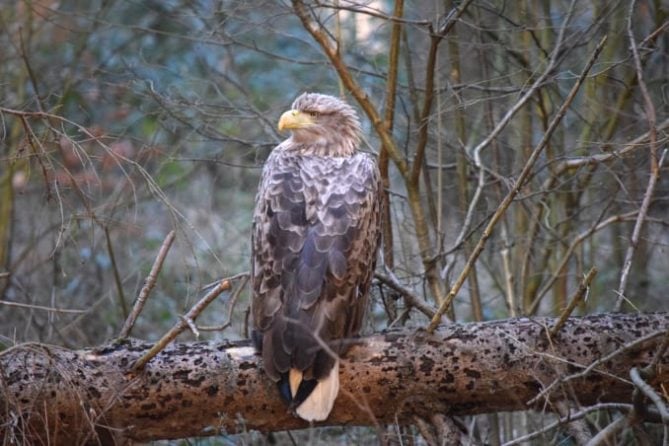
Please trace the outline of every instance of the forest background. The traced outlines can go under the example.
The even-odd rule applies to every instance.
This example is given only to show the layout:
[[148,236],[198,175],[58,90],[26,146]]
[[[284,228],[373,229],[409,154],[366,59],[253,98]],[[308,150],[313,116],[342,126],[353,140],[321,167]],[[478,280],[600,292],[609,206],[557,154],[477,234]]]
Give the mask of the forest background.
[[[200,339],[214,340],[247,338],[249,294],[243,275],[249,270],[251,213],[261,167],[270,150],[285,137],[276,130],[276,120],[304,90],[343,96],[360,111],[365,135],[362,150],[378,153],[389,201],[383,250],[365,333],[375,333],[389,327],[427,327],[436,312],[460,322],[562,314],[579,286],[583,290],[570,314],[583,315],[622,310],[636,312],[666,311],[666,290],[669,285],[669,182],[664,164],[669,132],[669,6],[663,1],[365,1],[302,2],[246,1],[4,1],[0,16],[0,350],[32,340],[74,349],[98,345],[117,336],[168,232],[177,234],[151,295],[131,335],[155,341],[204,294],[207,285],[226,277],[238,277],[235,290],[214,301],[197,319]],[[523,429],[514,428],[518,415],[508,415],[492,436],[505,441],[535,429],[538,422],[523,418]],[[189,331],[180,340],[196,339]],[[354,431],[335,431],[344,438]]]

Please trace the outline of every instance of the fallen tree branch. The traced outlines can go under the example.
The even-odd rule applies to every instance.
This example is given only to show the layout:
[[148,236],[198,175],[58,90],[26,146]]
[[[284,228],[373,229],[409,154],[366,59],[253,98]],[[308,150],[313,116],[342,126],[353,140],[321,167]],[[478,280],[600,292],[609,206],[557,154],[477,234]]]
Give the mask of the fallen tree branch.
[[[567,319],[558,337],[549,342],[543,332],[557,321],[549,318],[521,319],[450,325],[430,334],[423,331],[394,331],[357,340],[341,363],[341,392],[330,418],[320,425],[372,425],[413,422],[415,416],[430,420],[435,413],[450,416],[531,409],[556,410],[554,404],[576,395],[581,406],[605,403],[630,403],[635,387],[628,378],[631,367],[643,367],[652,362],[669,324],[669,312],[643,315],[609,314]],[[9,443],[26,443],[77,444],[94,435],[112,436],[119,441],[146,441],[258,430],[265,432],[308,427],[307,423],[290,414],[279,398],[275,385],[260,371],[260,358],[247,343],[192,343],[170,344],[150,361],[140,374],[127,373],[134,362],[151,348],[151,344],[131,339],[98,348],[73,351],[58,347],[35,344],[18,345],[0,354],[0,420],[13,420],[0,423],[0,435]],[[568,380],[569,393],[557,385],[532,406],[527,403],[562,376],[589,369],[586,375]],[[659,358],[657,375],[646,383],[656,389],[669,380],[669,353]],[[615,359],[597,363],[603,357]]]

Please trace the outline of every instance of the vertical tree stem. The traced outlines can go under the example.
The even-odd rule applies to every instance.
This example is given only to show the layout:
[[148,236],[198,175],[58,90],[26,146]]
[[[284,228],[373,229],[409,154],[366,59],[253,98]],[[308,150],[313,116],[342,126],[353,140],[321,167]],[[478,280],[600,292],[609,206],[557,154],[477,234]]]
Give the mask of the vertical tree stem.
[[431,334],[440,323],[442,316],[451,304],[455,296],[459,292],[473,265],[480,255],[494,228],[505,212],[529,176],[535,163],[543,149],[564,116],[584,81],[594,62],[601,51],[606,40],[606,35],[599,43],[587,63],[584,69],[550,124],[542,139],[533,151],[524,166],[513,187],[507,194],[489,221],[471,255],[467,260],[460,275],[452,287],[446,298],[440,306],[436,314],[428,326],[427,331]]

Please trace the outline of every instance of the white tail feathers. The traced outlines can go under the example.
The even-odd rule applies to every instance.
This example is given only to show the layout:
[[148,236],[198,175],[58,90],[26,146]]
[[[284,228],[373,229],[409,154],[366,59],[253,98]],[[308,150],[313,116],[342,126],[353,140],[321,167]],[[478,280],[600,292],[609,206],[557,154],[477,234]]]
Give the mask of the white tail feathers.
[[[321,421],[327,418],[332,409],[339,390],[339,380],[338,361],[336,361],[328,376],[318,382],[314,389],[304,402],[297,407],[296,412],[299,417],[308,421]],[[302,377],[302,373],[297,370],[291,369],[289,376],[291,392],[294,396],[296,392]]]

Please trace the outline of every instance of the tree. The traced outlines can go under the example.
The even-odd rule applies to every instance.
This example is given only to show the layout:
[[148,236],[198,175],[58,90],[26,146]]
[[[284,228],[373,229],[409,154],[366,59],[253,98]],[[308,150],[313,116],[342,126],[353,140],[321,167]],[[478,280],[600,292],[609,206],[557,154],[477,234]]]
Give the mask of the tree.
[[[21,342],[44,342],[78,351],[117,336],[131,311],[130,296],[151,294],[138,286],[147,275],[156,286],[132,335],[156,339],[172,325],[176,313],[185,313],[204,284],[246,271],[250,211],[260,163],[281,137],[274,128],[274,119],[302,89],[345,94],[360,110],[367,127],[367,150],[378,151],[389,201],[383,252],[367,329],[371,334],[387,327],[423,328],[435,337],[453,321],[479,321],[521,316],[559,318],[618,310],[641,312],[660,310],[667,267],[664,164],[669,110],[663,95],[668,70],[666,5],[648,1],[603,5],[593,2],[381,2],[216,2],[43,2],[16,2],[0,11],[2,88],[0,107],[3,136],[0,160],[0,342],[8,359]],[[599,406],[578,425],[552,431],[580,442],[602,430],[623,443],[646,428],[653,439],[663,436],[644,411],[649,397],[662,416],[661,390],[644,387],[650,369],[633,379],[638,396],[624,407]],[[563,404],[533,412],[474,416],[467,436],[494,444],[529,434],[554,419],[551,414],[586,413],[573,398]],[[201,335],[211,340],[244,338],[247,292],[238,284],[228,302],[214,301],[182,340]],[[151,257],[165,234],[175,229],[177,242],[159,275],[149,272]],[[452,421],[418,418],[407,419],[429,439]],[[662,364],[663,342],[657,337],[646,352]],[[624,320],[629,334],[649,315]],[[619,373],[628,375],[636,363],[624,362]]]

